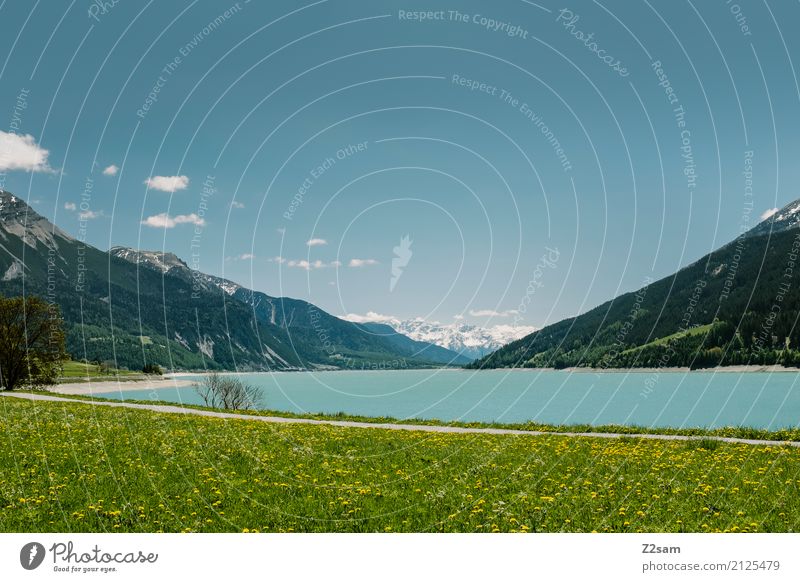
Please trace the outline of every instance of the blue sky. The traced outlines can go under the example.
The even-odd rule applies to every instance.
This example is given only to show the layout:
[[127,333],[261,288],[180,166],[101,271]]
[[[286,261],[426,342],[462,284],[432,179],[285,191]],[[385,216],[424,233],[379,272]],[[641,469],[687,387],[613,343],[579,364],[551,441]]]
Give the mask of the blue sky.
[[60,5],[15,1],[0,3],[0,122],[2,183],[68,232],[77,233],[83,217],[87,241],[101,248],[119,245],[172,251],[199,268],[271,294],[308,299],[334,314],[377,312],[395,317],[541,326],[582,311],[653,278],[665,276],[734,238],[748,219],[752,226],[763,212],[797,199],[800,90],[793,65],[800,64],[800,42],[789,25],[800,20],[798,3],[572,2],[566,5],[523,1],[436,3],[318,1],[309,3],[277,2],[96,3],[78,0]]

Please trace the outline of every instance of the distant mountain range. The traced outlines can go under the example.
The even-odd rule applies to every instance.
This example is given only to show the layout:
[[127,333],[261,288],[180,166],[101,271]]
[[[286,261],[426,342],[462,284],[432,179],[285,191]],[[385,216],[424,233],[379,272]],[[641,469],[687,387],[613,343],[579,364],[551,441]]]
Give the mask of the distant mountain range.
[[579,366],[608,368],[686,366],[693,368],[743,364],[800,366],[800,204],[799,200],[789,204],[730,243],[671,275],[631,293],[624,294],[581,315],[555,323],[522,338],[471,364],[473,368],[521,367],[557,367]]
[[106,361],[135,370],[153,363],[172,369],[292,370],[309,369],[368,369],[460,365],[476,368],[515,367],[701,367],[735,364],[800,364],[800,200],[790,204],[728,244],[670,276],[613,299],[577,317],[569,318],[541,329],[504,325],[484,328],[463,323],[443,324],[415,319],[403,321],[390,318],[350,321],[334,316],[307,301],[271,296],[222,278],[193,270],[175,254],[115,247],[106,253],[67,234],[7,191],[0,191],[0,293],[6,296],[37,294],[59,305],[66,324],[67,348],[73,358]]
[[[532,326],[497,325],[489,327],[484,327],[463,323],[442,324],[438,322],[429,322],[419,318],[404,320],[388,317],[373,316],[368,318],[373,322],[389,326],[394,330],[415,340],[432,344],[446,348],[471,360],[482,357],[494,351],[508,343],[534,332],[536,328]],[[355,316],[345,316],[355,321],[362,321],[366,318]]]
[[455,352],[397,334],[390,337],[358,324],[342,320],[303,300],[273,297],[243,287],[231,281],[193,270],[175,254],[115,247],[106,253],[67,234],[9,192],[0,191],[0,293],[6,296],[37,294],[59,305],[67,328],[67,350],[74,359],[113,361],[117,366],[138,369],[151,362],[169,368],[262,370],[396,368],[466,363],[468,359]]

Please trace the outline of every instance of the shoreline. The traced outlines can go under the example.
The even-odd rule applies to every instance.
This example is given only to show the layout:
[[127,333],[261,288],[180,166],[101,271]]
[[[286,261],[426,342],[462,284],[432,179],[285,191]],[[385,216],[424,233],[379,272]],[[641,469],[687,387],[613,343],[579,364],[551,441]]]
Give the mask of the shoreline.
[[799,373],[800,369],[796,368],[785,367],[781,365],[733,365],[709,368],[693,369],[686,367],[640,368],[566,368],[562,371],[581,373],[690,373],[779,373],[790,372]]
[[50,387],[47,391],[58,394],[80,396],[87,396],[105,394],[122,391],[137,390],[156,390],[170,388],[182,388],[192,386],[194,381],[176,379],[171,376],[161,379],[153,379],[118,381],[108,380],[61,383]]
[[[350,372],[385,372],[428,371],[501,372],[556,372],[579,373],[616,373],[620,374],[655,373],[788,373],[800,373],[800,368],[786,367],[779,365],[733,365],[708,368],[692,369],[688,367],[605,368],[573,367],[558,369],[550,367],[544,368],[524,368],[520,367],[506,368],[466,369],[447,366],[438,368],[414,368],[377,370],[363,369],[311,370],[284,370],[248,372],[224,371],[216,372],[221,375],[232,375],[236,374],[247,375],[255,374],[259,375],[293,373]],[[177,372],[165,374],[165,378],[180,378],[200,376],[206,373],[201,370],[196,372]]]
[[[685,368],[672,367],[658,368],[567,368],[559,370],[552,368],[499,368],[483,370],[462,370],[466,372],[514,372],[519,373],[550,372],[561,372],[571,374],[645,374],[676,373],[685,374],[738,373],[742,374],[753,373],[800,373],[800,369],[783,367],[779,365],[764,366],[760,365],[740,365],[692,370]],[[109,380],[70,382],[57,384],[50,388],[50,392],[67,395],[82,395],[105,394],[119,391],[140,390],[157,390],[169,388],[183,388],[193,386],[195,382],[186,378],[201,376],[203,372],[177,372],[166,374],[162,379]],[[224,375],[252,374],[263,375],[289,372],[280,371],[262,372],[230,372],[219,372]],[[452,370],[452,368],[443,368],[438,370]],[[395,372],[404,370],[385,370]]]

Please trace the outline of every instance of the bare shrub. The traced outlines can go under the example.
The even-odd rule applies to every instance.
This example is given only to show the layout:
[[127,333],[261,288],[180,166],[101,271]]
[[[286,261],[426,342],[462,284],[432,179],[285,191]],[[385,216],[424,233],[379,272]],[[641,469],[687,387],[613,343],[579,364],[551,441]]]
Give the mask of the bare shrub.
[[259,388],[246,383],[234,376],[224,376],[214,372],[205,376],[202,381],[193,387],[208,407],[230,410],[251,410],[256,408],[256,404],[261,400],[262,394]]

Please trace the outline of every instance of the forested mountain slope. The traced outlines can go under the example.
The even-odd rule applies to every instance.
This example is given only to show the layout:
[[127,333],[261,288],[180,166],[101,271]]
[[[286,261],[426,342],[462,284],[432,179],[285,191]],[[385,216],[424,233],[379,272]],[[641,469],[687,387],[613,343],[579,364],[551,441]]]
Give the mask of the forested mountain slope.
[[792,366],[800,365],[800,226],[796,219],[800,204],[799,200],[787,206],[772,217],[730,243],[670,276],[650,284],[635,292],[622,295],[583,314],[548,326],[506,346],[470,365],[475,368],[518,367],[654,367],[675,366],[704,367],[739,364],[782,364]]

